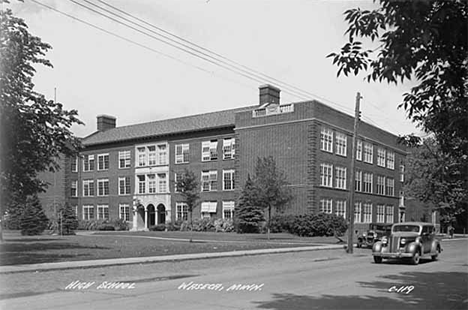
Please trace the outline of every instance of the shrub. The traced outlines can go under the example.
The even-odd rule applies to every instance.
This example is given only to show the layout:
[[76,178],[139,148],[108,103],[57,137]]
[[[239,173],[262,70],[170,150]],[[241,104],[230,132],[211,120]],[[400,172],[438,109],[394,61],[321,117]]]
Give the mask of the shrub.
[[[78,220],[78,230],[118,230],[116,231],[123,230],[129,230],[129,226],[130,224],[120,219],[106,220],[100,219],[98,220]],[[103,228],[106,226],[111,226],[114,228]]]
[[38,197],[34,196],[27,199],[25,207],[21,216],[20,228],[22,235],[38,235],[42,233],[46,229],[48,225],[48,219],[43,210]]
[[128,231],[130,228],[130,222],[127,222],[119,218],[120,219],[115,219],[111,221],[111,223],[114,227],[116,231]]
[[346,231],[348,226],[346,221],[343,217],[333,214],[319,213],[317,214],[312,214],[300,215],[296,216],[290,227],[289,232],[301,236],[334,236],[332,235],[342,236]]
[[166,229],[166,225],[164,224],[160,224],[152,226],[148,229],[151,231],[165,231]]
[[285,215],[283,214],[279,214],[274,216],[273,216],[270,223],[270,231],[273,233],[287,232],[291,232],[293,224],[297,216],[289,214]]
[[109,224],[105,223],[107,224],[102,224],[98,226],[98,230],[103,231],[114,231],[115,229],[115,227],[113,225]]

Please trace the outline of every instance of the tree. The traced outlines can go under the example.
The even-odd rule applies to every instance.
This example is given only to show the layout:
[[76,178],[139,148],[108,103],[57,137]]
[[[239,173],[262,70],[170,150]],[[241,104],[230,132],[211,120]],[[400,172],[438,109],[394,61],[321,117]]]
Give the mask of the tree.
[[177,192],[181,194],[184,198],[185,202],[186,202],[188,211],[190,215],[190,226],[192,229],[193,210],[197,205],[199,197],[199,184],[196,177],[194,173],[186,168],[176,182],[176,186]]
[[26,23],[21,19],[13,16],[11,10],[0,10],[0,101],[0,177],[1,215],[8,208],[24,204],[28,196],[33,196],[46,189],[47,185],[38,178],[38,172],[47,171],[54,171],[59,169],[59,163],[57,159],[63,156],[75,156],[80,148],[80,140],[73,135],[70,129],[73,124],[83,124],[78,118],[76,110],[64,110],[62,104],[47,99],[41,94],[35,91],[32,80],[35,73],[35,65],[42,65],[52,67],[51,63],[42,56],[52,47],[29,33]]
[[[394,83],[410,81],[416,84],[409,93],[403,94],[403,100],[398,107],[406,110],[408,117],[425,131],[433,134],[442,153],[451,158],[453,170],[462,174],[461,179],[468,179],[468,32],[468,2],[464,0],[426,0],[402,1],[380,0],[380,6],[373,11],[357,9],[347,10],[344,14],[349,26],[346,32],[349,36],[348,41],[341,49],[340,53],[332,53],[328,55],[339,68],[337,75],[358,74],[363,71],[367,73],[365,78],[368,82],[383,81]],[[364,49],[360,39],[378,40],[378,46],[374,49]],[[414,145],[420,143],[419,139],[414,137],[404,137],[400,140]]]
[[32,196],[28,197],[22,214],[20,223],[21,235],[38,235],[42,233],[46,229],[49,220],[43,211],[41,204],[37,195]]
[[427,138],[419,145],[413,147],[410,154],[407,159],[406,172],[405,192],[408,196],[416,198],[425,203],[429,203],[434,206],[440,212],[441,220],[444,224],[448,224],[453,223],[455,219],[461,216],[465,218],[468,211],[468,191],[466,185],[466,179],[463,179],[463,174],[457,169],[458,165],[457,161],[449,154],[443,152],[440,146],[434,138]]
[[276,168],[276,163],[273,157],[257,158],[257,160],[253,182],[256,189],[255,193],[257,195],[255,203],[265,211],[268,211],[268,218],[267,222],[268,232],[268,237],[269,239],[271,215],[273,207],[278,212],[282,212],[285,206],[292,198],[291,192],[288,186],[289,184],[286,180],[284,173]]
[[257,204],[258,194],[257,189],[249,174],[248,177],[239,199],[239,203],[236,208],[235,215],[235,223],[236,229],[238,233],[255,233],[259,232],[259,223],[265,220],[264,217],[263,210]]
[[76,233],[74,232],[78,227],[79,223],[75,213],[72,207],[72,206],[67,203],[65,203],[60,209],[59,211],[58,222],[57,224],[60,235],[73,235]]

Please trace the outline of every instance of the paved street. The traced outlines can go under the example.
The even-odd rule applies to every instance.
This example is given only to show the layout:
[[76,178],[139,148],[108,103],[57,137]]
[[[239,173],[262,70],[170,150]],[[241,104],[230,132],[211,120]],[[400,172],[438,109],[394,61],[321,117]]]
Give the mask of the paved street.
[[0,309],[193,309],[425,309],[466,309],[468,305],[468,259],[467,255],[468,241],[464,239],[444,242],[442,255],[437,262],[423,261],[418,267],[396,262],[385,263],[380,265],[374,264],[369,250],[357,249],[353,255],[347,255],[341,250],[334,250],[197,260],[174,262],[28,273],[1,274]]

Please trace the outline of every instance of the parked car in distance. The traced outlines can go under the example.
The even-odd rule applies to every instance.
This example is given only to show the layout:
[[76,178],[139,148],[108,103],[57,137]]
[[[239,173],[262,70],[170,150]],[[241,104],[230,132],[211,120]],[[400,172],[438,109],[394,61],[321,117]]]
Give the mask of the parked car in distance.
[[360,248],[364,246],[372,248],[375,242],[380,241],[383,236],[389,236],[391,231],[392,224],[378,223],[370,223],[367,231],[358,236],[357,241],[357,247]]
[[421,258],[429,257],[435,261],[442,250],[440,241],[436,238],[434,225],[430,223],[420,222],[406,222],[404,223],[393,224],[390,236],[386,237],[384,236],[381,241],[374,243],[372,250],[373,257],[375,263],[381,263],[383,259],[393,258],[402,259],[409,259],[412,264],[418,264]]

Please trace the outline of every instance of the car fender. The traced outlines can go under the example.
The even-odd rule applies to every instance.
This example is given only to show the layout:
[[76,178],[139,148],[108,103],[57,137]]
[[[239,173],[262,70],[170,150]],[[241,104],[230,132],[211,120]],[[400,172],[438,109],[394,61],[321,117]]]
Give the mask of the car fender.
[[407,248],[407,252],[410,253],[415,254],[413,253],[420,252],[421,254],[420,248],[420,244],[416,242],[413,242],[409,244]]
[[441,252],[442,250],[440,244],[441,243],[437,240],[434,240],[431,245],[431,253],[435,253],[437,252],[437,248],[439,247]]
[[377,243],[376,241],[373,245],[372,250],[374,252],[381,252],[382,247],[382,243],[383,242],[379,241]]

